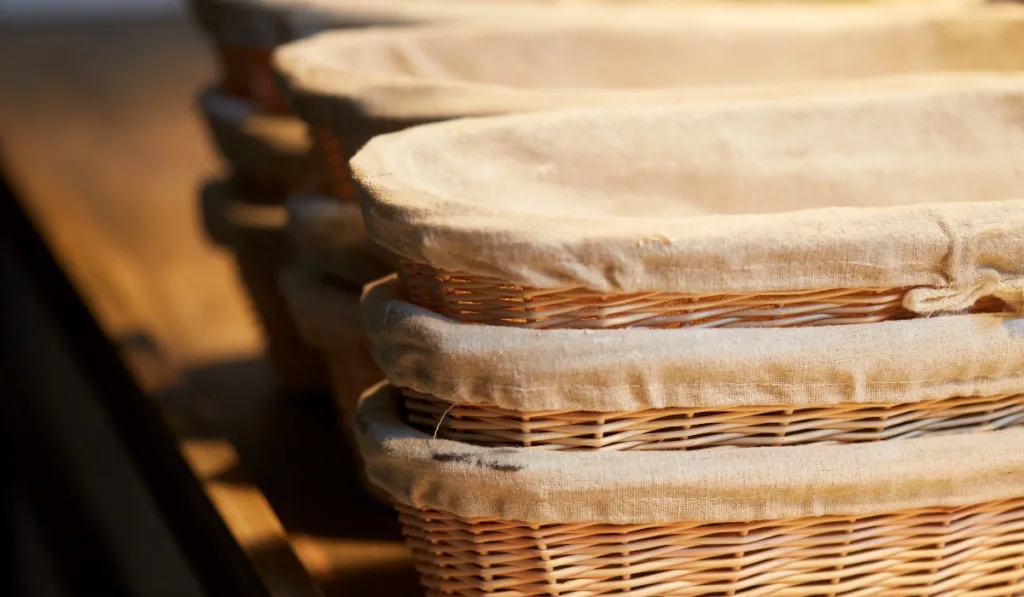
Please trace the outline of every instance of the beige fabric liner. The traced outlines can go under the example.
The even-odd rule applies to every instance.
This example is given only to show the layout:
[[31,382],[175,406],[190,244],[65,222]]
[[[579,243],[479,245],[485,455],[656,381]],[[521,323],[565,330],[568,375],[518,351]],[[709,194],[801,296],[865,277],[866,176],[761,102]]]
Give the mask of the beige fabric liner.
[[244,192],[237,189],[228,180],[217,180],[205,184],[201,191],[202,218],[204,227],[213,241],[226,246],[232,246],[236,240],[236,236],[239,231],[273,230],[283,230],[287,216],[285,209],[279,205],[246,202]]
[[288,304],[289,310],[303,339],[312,346],[329,351],[350,350],[365,339],[360,316],[359,294],[328,286],[319,278],[318,274],[299,265],[294,265],[282,271],[279,278],[280,286]]
[[671,15],[655,12],[655,18],[610,18],[600,13],[583,13],[571,22],[450,23],[443,26],[336,32],[320,35],[277,50],[274,63],[296,95],[296,108],[317,127],[353,117],[414,122],[555,108],[643,102],[654,103],[693,98],[761,95],[780,91],[758,88],[767,85],[837,82],[894,75],[967,71],[1019,71],[1024,64],[1024,12],[1017,6],[991,5],[972,10],[946,5],[841,8],[819,4],[809,8],[758,10],[703,6]]
[[432,438],[402,423],[390,385],[380,385],[364,396],[355,423],[369,478],[401,503],[420,508],[433,508],[464,517],[489,517],[533,523],[562,522],[600,522],[612,524],[743,521],[826,515],[858,515],[937,506],[963,506],[1024,495],[1024,429],[899,440],[866,444],[729,449],[688,452],[554,452],[524,448],[487,448]]
[[542,288],[583,287],[607,293],[665,291],[736,294],[809,289],[922,287],[908,293],[904,305],[922,314],[961,311],[979,297],[994,294],[1021,308],[1024,300],[1024,167],[1017,158],[1024,149],[1024,78],[998,77],[929,88],[823,97],[528,114],[432,124],[373,139],[352,161],[353,174],[361,189],[369,238],[403,258],[445,270],[498,278],[509,283]]
[[568,410],[608,412],[677,407],[724,407],[744,405],[817,406],[845,403],[901,403],[964,396],[988,396],[1024,392],[1024,320],[996,315],[961,315],[857,325],[770,329],[743,328],[721,329],[533,330],[509,327],[465,325],[400,300],[398,280],[391,276],[367,287],[363,297],[363,321],[373,347],[374,357],[392,384],[456,403],[488,404],[521,411]]
[[203,225],[211,239],[216,243],[231,246],[236,230],[287,230],[299,264],[314,275],[327,275],[350,286],[349,291],[355,306],[354,321],[359,322],[358,299],[363,285],[389,273],[392,269],[385,264],[379,249],[369,244],[363,231],[362,219],[357,205],[346,205],[332,198],[308,197],[295,197],[288,200],[284,206],[246,202],[241,193],[224,180],[205,184],[201,193],[201,204]]
[[251,180],[265,180],[293,185],[301,184],[309,174],[311,166],[310,144],[305,123],[293,116],[263,114],[253,104],[218,93],[215,89],[208,89],[200,95],[200,104],[218,149],[234,171]]
[[358,294],[362,286],[393,271],[388,255],[367,239],[360,209],[357,204],[343,202],[333,197],[300,196],[289,199],[286,203],[288,218],[287,228],[300,260],[307,269],[336,277],[351,285],[354,292]]

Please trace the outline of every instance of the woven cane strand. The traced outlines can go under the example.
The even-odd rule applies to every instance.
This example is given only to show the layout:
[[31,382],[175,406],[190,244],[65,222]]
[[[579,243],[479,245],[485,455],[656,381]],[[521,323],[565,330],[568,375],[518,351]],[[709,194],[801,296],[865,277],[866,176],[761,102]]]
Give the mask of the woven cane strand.
[[932,508],[857,517],[814,517],[765,522],[702,524],[617,525],[580,523],[534,525],[495,519],[465,519],[446,513],[398,506],[401,522],[429,597],[584,597],[625,594],[641,597],[773,596],[796,597],[914,597],[948,595],[979,597],[1017,597],[1024,594],[1024,498],[957,508]]

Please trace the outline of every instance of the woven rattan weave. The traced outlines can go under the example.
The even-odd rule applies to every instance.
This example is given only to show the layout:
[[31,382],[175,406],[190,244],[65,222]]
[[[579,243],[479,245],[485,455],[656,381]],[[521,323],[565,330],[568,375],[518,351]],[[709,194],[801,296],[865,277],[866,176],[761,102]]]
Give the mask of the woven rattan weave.
[[[1024,395],[966,396],[904,404],[839,404],[831,407],[791,408],[752,406],[713,409],[683,408],[604,413],[573,411],[526,412],[469,404],[454,405],[435,398],[406,391],[406,410],[408,423],[454,440],[483,445],[501,445],[580,450],[682,450],[726,446],[762,446],[833,442],[842,443],[876,441],[929,434],[988,430],[1016,425],[1024,421]],[[665,293],[638,295],[600,295],[583,289],[537,290],[468,276],[446,275],[423,265],[401,263],[399,269],[409,301],[466,323],[545,328],[579,328],[778,327],[870,323],[915,316],[901,305],[904,289],[878,290],[842,290],[738,296],[692,296]],[[974,306],[977,311],[1000,310],[1000,301],[984,300]]]
[[1024,394],[983,397],[961,397],[912,403],[882,404],[841,404],[829,407],[791,408],[748,406],[712,409],[702,408],[678,408],[606,413],[570,411],[519,412],[492,406],[453,404],[405,390],[406,419],[411,425],[442,438],[479,445],[528,447],[555,450],[692,450],[719,447],[789,446],[816,443],[856,443],[888,440],[936,434],[993,430],[1024,424]]
[[[663,328],[696,327],[788,327],[816,325],[860,324],[915,317],[914,313],[903,307],[903,296],[908,289],[840,289],[740,295],[693,295],[666,292],[656,293],[609,295],[578,288],[544,289],[527,288],[488,278],[443,272],[425,265],[401,261],[398,270],[411,302],[462,322],[535,328],[565,328],[604,329],[634,327]],[[1001,311],[1004,305],[996,299],[983,299],[974,306],[973,312]]]
[[637,597],[777,596],[782,597],[916,597],[929,596],[1016,597],[1024,594],[1024,498],[957,508],[932,508],[846,518],[831,516],[747,523],[627,525],[576,523],[535,525],[494,519],[465,519],[441,512],[398,506],[401,522],[429,597],[586,597],[627,594]]

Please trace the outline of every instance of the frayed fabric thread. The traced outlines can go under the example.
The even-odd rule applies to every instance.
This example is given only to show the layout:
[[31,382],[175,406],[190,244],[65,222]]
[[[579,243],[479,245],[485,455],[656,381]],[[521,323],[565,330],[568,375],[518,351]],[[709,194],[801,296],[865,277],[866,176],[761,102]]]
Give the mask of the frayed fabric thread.
[[906,293],[902,304],[909,310],[922,315],[932,315],[965,312],[982,298],[995,297],[1005,302],[1015,314],[1024,315],[1024,280],[1017,280],[1006,282],[1000,281],[998,276],[990,276],[968,288],[931,288],[927,287],[915,288]]

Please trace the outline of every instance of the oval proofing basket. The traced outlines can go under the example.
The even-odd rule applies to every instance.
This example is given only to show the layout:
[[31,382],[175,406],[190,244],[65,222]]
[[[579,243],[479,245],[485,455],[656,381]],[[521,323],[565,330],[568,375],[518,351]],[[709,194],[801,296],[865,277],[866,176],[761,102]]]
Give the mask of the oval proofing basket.
[[[278,46],[327,30],[402,25],[470,20],[476,21],[517,19],[535,23],[541,20],[577,14],[579,7],[554,4],[546,0],[302,0],[191,0],[190,5],[199,23],[213,40],[221,70],[221,90],[230,96],[252,102],[267,114],[282,114],[290,111],[289,102],[276,80],[270,65],[272,52]],[[618,17],[635,12],[636,4],[619,7],[612,1],[605,5]],[[660,6],[660,13],[672,5]]]
[[[895,77],[868,86],[916,85],[916,75],[978,71],[1016,72],[1024,65],[1024,11],[1012,6],[941,6],[928,4],[908,7],[767,9],[708,7],[673,12],[639,13],[632,20],[592,11],[580,12],[574,19],[543,23],[511,19],[501,23],[463,23],[441,26],[333,32],[285,46],[275,54],[275,68],[281,73],[301,117],[308,122],[333,180],[329,191],[342,198],[352,197],[348,160],[371,137],[424,123],[466,117],[568,107],[750,97],[822,91],[823,87],[862,89],[866,79]],[[870,294],[853,297],[869,306],[885,299]]]
[[[402,299],[369,309],[377,355],[391,382],[408,390],[408,419],[422,428],[440,427],[451,437],[483,444],[605,450],[787,445],[820,442],[863,442],[1018,425],[1024,400],[1017,323],[1024,300],[1024,270],[1018,257],[1024,250],[1024,171],[1010,157],[1024,147],[1024,132],[1016,115],[1024,106],[1022,81],[1010,78],[975,85],[811,100],[768,101],[726,106],[640,108],[516,116],[431,125],[374,140],[353,160],[370,237],[399,257],[404,299],[425,309],[400,318]],[[443,353],[462,357],[441,363]],[[633,349],[615,352],[615,342]]]
[[1024,465],[1019,447],[1024,430],[849,446],[812,446],[687,453],[582,453],[475,447],[418,433],[402,424],[386,385],[364,400],[356,422],[370,478],[392,496],[428,596],[535,597],[626,594],[677,597],[724,595],[850,596],[871,594],[913,596],[954,594],[978,597],[1012,597],[1024,591]]

